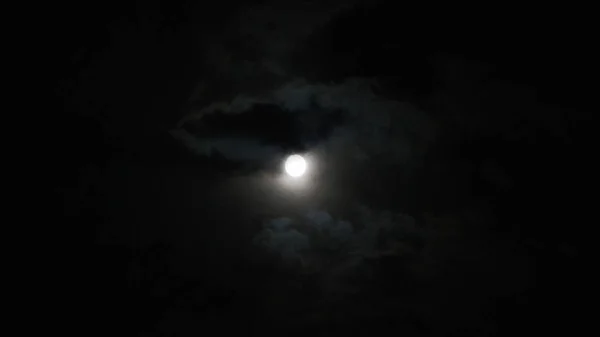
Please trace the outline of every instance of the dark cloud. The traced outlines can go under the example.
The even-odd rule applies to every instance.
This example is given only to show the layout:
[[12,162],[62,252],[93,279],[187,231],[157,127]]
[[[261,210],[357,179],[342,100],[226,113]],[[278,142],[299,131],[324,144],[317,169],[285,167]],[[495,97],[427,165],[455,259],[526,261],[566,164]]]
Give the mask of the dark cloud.
[[[250,251],[263,251],[273,258],[275,264],[299,277],[310,275],[305,281],[299,281],[302,287],[315,287],[327,302],[344,295],[356,295],[358,290],[370,287],[368,279],[390,276],[378,266],[379,262],[388,259],[400,261],[419,254],[427,235],[413,217],[398,210],[387,210],[376,199],[362,191],[375,191],[380,197],[388,192],[386,179],[393,175],[399,175],[401,180],[409,180],[438,134],[436,122],[416,105],[384,93],[387,82],[374,76],[350,77],[335,81],[310,78],[309,72],[298,73],[296,51],[322,29],[336,16],[334,12],[294,14],[293,20],[287,20],[286,11],[259,9],[244,14],[227,34],[247,36],[230,44],[216,44],[207,59],[220,80],[219,90],[201,84],[190,99],[190,111],[170,133],[200,156],[217,151],[227,159],[243,163],[256,162],[270,162],[292,152],[301,151],[312,154],[317,175],[310,185],[301,186],[281,185],[280,199],[265,208],[271,208],[270,216],[258,215],[262,226],[253,228],[248,237],[254,244]],[[264,180],[259,169],[235,180],[234,187],[239,190],[246,189],[248,179],[257,179],[258,184],[281,184],[273,180]],[[274,212],[272,207],[280,202],[287,195],[288,211]],[[245,214],[261,214],[261,210],[246,203]],[[293,297],[296,290],[283,286]],[[265,24],[264,30],[257,24],[256,19]],[[266,258],[257,253],[257,261]],[[220,95],[213,95],[211,90],[218,90]],[[293,300],[289,306],[301,305]],[[363,203],[360,207],[350,206]]]
[[[589,186],[579,173],[589,169],[566,142],[586,136],[567,129],[563,110],[540,105],[541,93],[525,84],[500,77],[500,67],[449,52],[441,45],[433,45],[451,32],[424,32],[437,20],[421,21],[409,7],[398,10],[396,2],[301,1],[295,4],[255,2],[234,6],[225,0],[213,17],[204,10],[186,48],[161,48],[175,53],[157,53],[151,33],[156,28],[149,19],[143,25],[147,39],[137,39],[137,29],[128,24],[123,35],[111,28],[118,45],[95,59],[88,48],[73,58],[78,62],[103,65],[82,72],[78,82],[86,93],[77,107],[91,106],[110,134],[103,139],[122,146],[102,147],[106,162],[81,175],[81,194],[104,204],[98,207],[73,199],[65,212],[86,214],[97,227],[98,242],[116,242],[152,252],[152,242],[165,241],[175,247],[167,253],[160,249],[145,262],[134,258],[131,269],[161,281],[140,284],[129,311],[148,315],[159,331],[198,332],[206,326],[221,328],[246,324],[254,334],[309,334],[328,325],[337,334],[358,330],[361,322],[370,328],[361,334],[376,335],[372,327],[394,325],[398,333],[421,335],[494,335],[495,313],[510,321],[517,310],[526,322],[533,307],[517,303],[553,300],[554,292],[527,292],[540,268],[549,279],[558,279],[554,266],[574,265],[580,251],[570,241],[577,231],[548,223],[586,223],[574,220],[580,213],[565,206],[561,194],[577,199],[573,186]],[[310,172],[300,180],[287,179],[281,175],[282,159],[295,151],[306,155]],[[184,79],[196,81],[194,89],[173,86]],[[164,103],[169,99],[190,97],[180,105]],[[178,288],[182,279],[187,290],[173,294],[167,288]],[[177,55],[187,55],[193,64],[180,63]],[[94,147],[72,157],[91,157]],[[178,65],[159,72],[159,64]],[[183,69],[181,79],[171,73],[173,69]],[[544,252],[553,252],[553,259],[541,259]],[[559,170],[561,162],[577,169]],[[307,332],[298,327],[304,324],[315,329]],[[80,226],[89,218],[75,218]],[[97,78],[113,79],[101,84]]]
[[[329,160],[342,162],[349,167],[356,165],[363,165],[367,162],[385,165],[404,165],[407,169],[416,165],[428,146],[435,138],[436,128],[431,118],[411,104],[397,101],[374,94],[374,88],[378,81],[366,79],[351,79],[339,84],[309,83],[303,80],[297,80],[256,96],[241,94],[230,101],[212,103],[187,116],[181,123],[182,128],[172,131],[186,144],[200,153],[210,153],[209,148],[221,152],[228,158],[242,160],[247,159],[267,160],[269,155],[275,156],[296,150],[321,150]],[[239,156],[231,151],[231,144],[239,144]],[[199,126],[186,128],[185,124]]]
[[[290,272],[299,280],[301,287],[313,287],[316,291],[319,300],[328,303],[350,303],[354,301],[361,301],[362,294],[369,293],[373,303],[383,299],[372,289],[375,280],[382,278],[396,279],[390,271],[382,267],[385,262],[396,266],[392,270],[401,269],[404,262],[420,255],[423,250],[423,243],[430,234],[411,217],[405,214],[374,210],[359,204],[354,213],[349,215],[353,221],[338,219],[327,211],[314,209],[293,218],[285,217],[265,221],[262,230],[255,235],[254,242],[258,248],[273,254],[278,264]],[[338,313],[348,314],[354,310],[351,304],[337,309]],[[392,287],[402,287],[402,283],[397,283]],[[319,312],[326,308],[315,308]],[[291,288],[292,293],[298,291]]]

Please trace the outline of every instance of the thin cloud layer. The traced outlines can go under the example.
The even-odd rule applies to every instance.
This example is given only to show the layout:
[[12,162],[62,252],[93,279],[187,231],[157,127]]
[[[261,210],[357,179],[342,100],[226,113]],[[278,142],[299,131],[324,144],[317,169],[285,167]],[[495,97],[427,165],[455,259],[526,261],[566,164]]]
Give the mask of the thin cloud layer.
[[299,218],[281,217],[265,221],[262,230],[254,237],[254,243],[276,254],[280,254],[284,262],[301,262],[303,267],[309,267],[310,259],[326,259],[328,254],[338,255],[338,259],[343,260],[345,255],[350,254],[368,257],[375,257],[381,255],[391,255],[404,253],[408,250],[418,250],[426,234],[424,230],[418,226],[414,218],[405,214],[386,211],[376,211],[364,206],[360,206],[355,217],[355,223],[341,219],[335,219],[329,212],[322,210],[311,210]]
[[406,214],[376,211],[360,205],[354,217],[354,222],[334,218],[329,212],[322,210],[312,210],[299,217],[281,217],[265,221],[262,230],[257,233],[253,240],[256,247],[270,254],[289,270],[300,275],[305,275],[319,288],[324,299],[329,300],[337,296],[351,296],[370,284],[369,280],[378,270],[376,266],[384,259],[396,259],[396,263],[400,268],[402,260],[420,254],[423,247],[422,242],[427,234],[424,229],[417,226],[415,220]]
[[[180,124],[180,128],[173,131],[173,135],[182,140],[187,147],[194,149],[200,154],[207,153],[207,147],[220,153],[231,160],[263,160],[271,154],[282,153],[285,146],[276,143],[264,144],[270,134],[257,135],[255,141],[248,139],[241,140],[233,134],[228,138],[216,136],[207,138],[202,134],[191,134],[183,129],[185,125],[191,123],[202,123],[204,116],[227,115],[243,115],[259,104],[272,104],[291,114],[291,120],[298,131],[297,138],[300,146],[325,149],[329,156],[339,155],[361,162],[378,158],[393,163],[411,164],[423,153],[435,138],[435,126],[432,120],[425,114],[409,104],[378,96],[372,90],[377,84],[375,80],[354,78],[339,84],[315,84],[302,80],[293,81],[260,96],[238,95],[230,101],[215,102],[186,116]],[[231,144],[239,144],[237,152]],[[319,132],[325,126],[328,132]],[[273,124],[274,133],[279,126]]]
[[[435,126],[425,114],[409,104],[382,97],[376,94],[374,88],[379,86],[377,79],[363,77],[347,78],[341,82],[331,83],[308,82],[304,71],[299,73],[294,64],[298,61],[299,50],[315,48],[310,42],[314,35],[328,34],[330,23],[341,19],[359,5],[358,1],[342,1],[304,2],[283,5],[276,3],[254,4],[240,8],[202,43],[205,54],[202,63],[206,73],[190,97],[188,114],[179,122],[174,133],[187,147],[200,154],[207,154],[207,147],[233,161],[261,160],[274,150],[259,147],[280,147],[281,152],[292,148],[306,150],[317,148],[329,157],[337,156],[333,161],[370,161],[384,159],[395,163],[410,164],[425,150],[435,136]],[[260,104],[272,104],[294,114],[293,121],[298,127],[298,133],[293,136],[293,147],[272,142],[266,145],[260,134],[256,143],[247,138],[239,148],[244,155],[233,152],[228,147],[232,142],[223,138],[241,138],[232,134],[211,136],[209,140],[201,132],[185,134],[180,130],[192,123],[197,123],[208,115],[224,114],[229,115],[245,114]],[[263,121],[274,131],[281,127],[280,122]]]

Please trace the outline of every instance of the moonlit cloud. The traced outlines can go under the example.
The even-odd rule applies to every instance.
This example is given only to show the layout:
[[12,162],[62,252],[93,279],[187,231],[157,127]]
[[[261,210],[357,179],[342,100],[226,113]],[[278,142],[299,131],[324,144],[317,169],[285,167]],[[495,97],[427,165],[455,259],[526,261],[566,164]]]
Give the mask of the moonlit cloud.
[[[377,96],[372,89],[376,82],[364,79],[351,79],[339,84],[312,84],[302,80],[292,81],[279,88],[255,97],[241,94],[228,101],[211,103],[200,113],[195,112],[185,118],[187,122],[191,120],[202,120],[202,116],[218,113],[235,114],[243,114],[252,104],[263,103],[275,104],[297,116],[295,120],[300,133],[300,137],[308,140],[315,136],[315,123],[321,123],[335,113],[340,114],[340,124],[333,127],[324,139],[315,138],[319,141],[313,145],[323,147],[331,155],[343,156],[361,162],[375,158],[385,158],[389,161],[406,165],[414,163],[420,154],[424,153],[435,137],[435,126],[428,116],[409,104]],[[223,153],[226,157],[247,160],[265,158],[270,154],[278,153],[276,144],[269,146],[262,146],[259,138],[255,141],[246,139],[242,141],[219,138],[204,139],[194,142],[192,138],[203,135],[186,135],[184,140],[187,145],[205,152],[207,148]]]
[[[319,2],[297,3],[292,11],[290,7],[273,4],[254,5],[237,13],[220,34],[219,38],[206,41],[205,47],[207,52],[204,65],[212,80],[198,85],[190,99],[190,110],[176,128],[181,128],[190,121],[198,121],[208,115],[219,114],[242,114],[248,112],[254,104],[267,103],[276,105],[295,114],[304,146],[321,148],[330,155],[335,154],[334,160],[348,160],[362,162],[384,159],[393,163],[412,164],[419,155],[424,152],[435,136],[435,127],[427,115],[409,104],[375,94],[375,89],[380,84],[373,78],[349,78],[337,83],[307,81],[302,73],[298,73],[293,70],[292,60],[298,49],[307,43],[313,34],[324,27],[338,16],[354,6],[353,2],[332,1],[324,3]],[[232,152],[233,142],[220,139],[202,139],[195,144],[192,138],[186,137],[185,142],[189,148],[201,149],[196,153],[206,153],[206,149],[217,149],[222,147],[226,157],[233,158],[255,157],[251,155],[238,155]],[[325,136],[319,136],[319,127],[335,113],[340,113],[342,121],[329,128]],[[255,158],[261,158],[273,149],[258,149],[255,144],[240,144],[240,152],[252,146],[251,154],[257,153]],[[205,138],[197,133],[192,137]]]
[[329,213],[324,211],[316,210],[312,210],[308,212],[305,215],[308,222],[315,225],[315,227],[319,229],[319,230],[323,229],[326,225],[330,224],[333,220],[333,219]]
[[[310,256],[319,259],[318,249],[335,250],[335,254],[340,254],[339,258],[343,260],[343,255],[351,252],[365,256],[376,256],[380,254],[401,254],[402,252],[395,250],[401,247],[419,249],[419,244],[426,233],[416,225],[415,219],[406,214],[386,211],[375,211],[363,205],[357,208],[354,223],[348,220],[336,219],[327,211],[317,209],[306,212],[303,217],[296,218],[286,217],[276,218],[265,222],[263,229],[255,236],[254,243],[267,248],[271,251],[286,256],[293,256],[294,260]],[[294,247],[294,254],[289,254],[289,247]],[[381,241],[381,236],[385,237],[385,240]],[[286,250],[285,255],[282,250]]]

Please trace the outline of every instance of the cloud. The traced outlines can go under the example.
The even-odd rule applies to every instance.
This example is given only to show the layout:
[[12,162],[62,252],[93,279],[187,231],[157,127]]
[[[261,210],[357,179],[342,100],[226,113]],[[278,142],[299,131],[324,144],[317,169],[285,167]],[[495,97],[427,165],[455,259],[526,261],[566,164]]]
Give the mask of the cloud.
[[270,252],[279,255],[284,261],[291,262],[295,262],[301,260],[302,254],[310,249],[310,242],[308,236],[291,227],[294,222],[291,218],[281,217],[266,222],[262,231],[255,236],[253,240],[255,244],[264,248]]
[[[259,104],[277,106],[284,113],[290,113],[290,120],[297,135],[296,143],[305,146],[321,147],[329,156],[335,156],[358,162],[369,162],[373,165],[375,160],[398,164],[409,165],[416,163],[420,155],[424,153],[435,138],[435,125],[427,115],[410,104],[389,99],[375,94],[372,87],[377,86],[377,80],[354,78],[336,84],[310,83],[301,79],[291,81],[278,88],[254,97],[241,93],[229,101],[214,102],[202,109],[187,116],[183,124],[194,121],[201,123],[205,116],[214,116],[220,113],[227,115],[242,115],[252,111]],[[194,145],[193,137],[202,138],[202,135],[185,136],[184,143],[193,148],[199,148],[206,153],[206,147],[221,152],[228,158],[243,160],[262,160],[278,153],[275,142],[269,147],[261,146],[261,135],[257,135],[256,142],[249,139],[238,141],[217,137],[200,140]]]
[[320,288],[326,298],[337,295],[350,296],[360,290],[377,271],[377,263],[371,263],[386,257],[404,258],[418,253],[421,248],[417,240],[425,239],[425,232],[419,228],[413,218],[405,214],[374,210],[361,205],[352,216],[353,221],[337,219],[325,210],[311,210],[298,217],[281,217],[268,220],[254,238],[254,244],[278,258],[280,262],[299,273],[312,276],[311,280]]
[[[385,160],[390,163],[410,165],[424,152],[435,136],[435,126],[428,116],[409,104],[377,95],[374,89],[380,85],[374,78],[348,78],[340,83],[318,83],[306,81],[303,74],[294,73],[290,68],[298,48],[306,43],[313,34],[356,4],[352,2],[298,3],[295,10],[275,4],[253,5],[238,11],[218,36],[205,44],[207,52],[204,60],[207,71],[206,82],[198,86],[190,99],[191,111],[182,119],[177,128],[183,128],[187,124],[201,121],[209,115],[236,115],[248,113],[257,104],[272,104],[294,115],[294,122],[299,129],[297,147],[317,147],[331,156],[356,163],[372,163],[376,160]],[[187,135],[182,139],[185,145],[200,154],[212,151],[225,152],[224,157],[242,160],[262,160],[272,154],[274,149],[263,149],[256,146],[263,143],[261,137],[256,135],[258,142],[225,140],[219,135],[210,140],[202,135],[192,132],[191,137]],[[279,122],[271,122],[272,128],[277,130]],[[235,144],[240,145],[240,151],[235,151]],[[194,137],[203,139],[194,142]],[[270,146],[278,146],[273,141]]]
[[324,228],[328,225],[333,221],[333,219],[329,213],[324,211],[314,210],[308,212],[305,216],[309,223],[313,225],[318,229],[320,230]]
[[[376,211],[362,205],[356,212],[354,225],[350,220],[336,219],[328,212],[323,210],[310,210],[300,218],[280,217],[266,221],[262,229],[255,237],[254,242],[261,246],[268,247],[270,251],[279,253],[297,259],[312,249],[314,254],[318,254],[318,249],[336,250],[340,257],[351,252],[359,255],[370,256],[385,253],[393,254],[392,250],[402,241],[405,246],[418,245],[418,240],[424,238],[424,233],[417,225],[415,219],[408,215],[401,213],[393,213],[389,211]],[[289,249],[293,250],[295,254],[289,254]]]
[[328,227],[329,234],[333,239],[343,241],[347,241],[351,238],[354,233],[354,229],[351,223],[343,220],[340,220]]
[[286,217],[283,217],[279,218],[273,219],[267,223],[267,226],[271,228],[276,232],[281,232],[286,230],[293,224],[293,220],[290,218]]
[[209,156],[212,152],[212,148],[209,143],[205,142],[201,142],[198,138],[184,129],[175,129],[169,131],[170,135],[174,138],[179,141],[189,150],[198,155],[204,155]]

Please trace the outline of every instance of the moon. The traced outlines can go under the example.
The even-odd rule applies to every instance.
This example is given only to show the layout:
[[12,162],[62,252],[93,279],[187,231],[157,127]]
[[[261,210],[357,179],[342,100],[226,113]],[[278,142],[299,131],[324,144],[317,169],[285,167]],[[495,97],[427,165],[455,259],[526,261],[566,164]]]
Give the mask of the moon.
[[306,171],[307,165],[305,159],[300,155],[291,155],[286,159],[285,164],[285,170],[288,175],[292,177],[301,177]]

